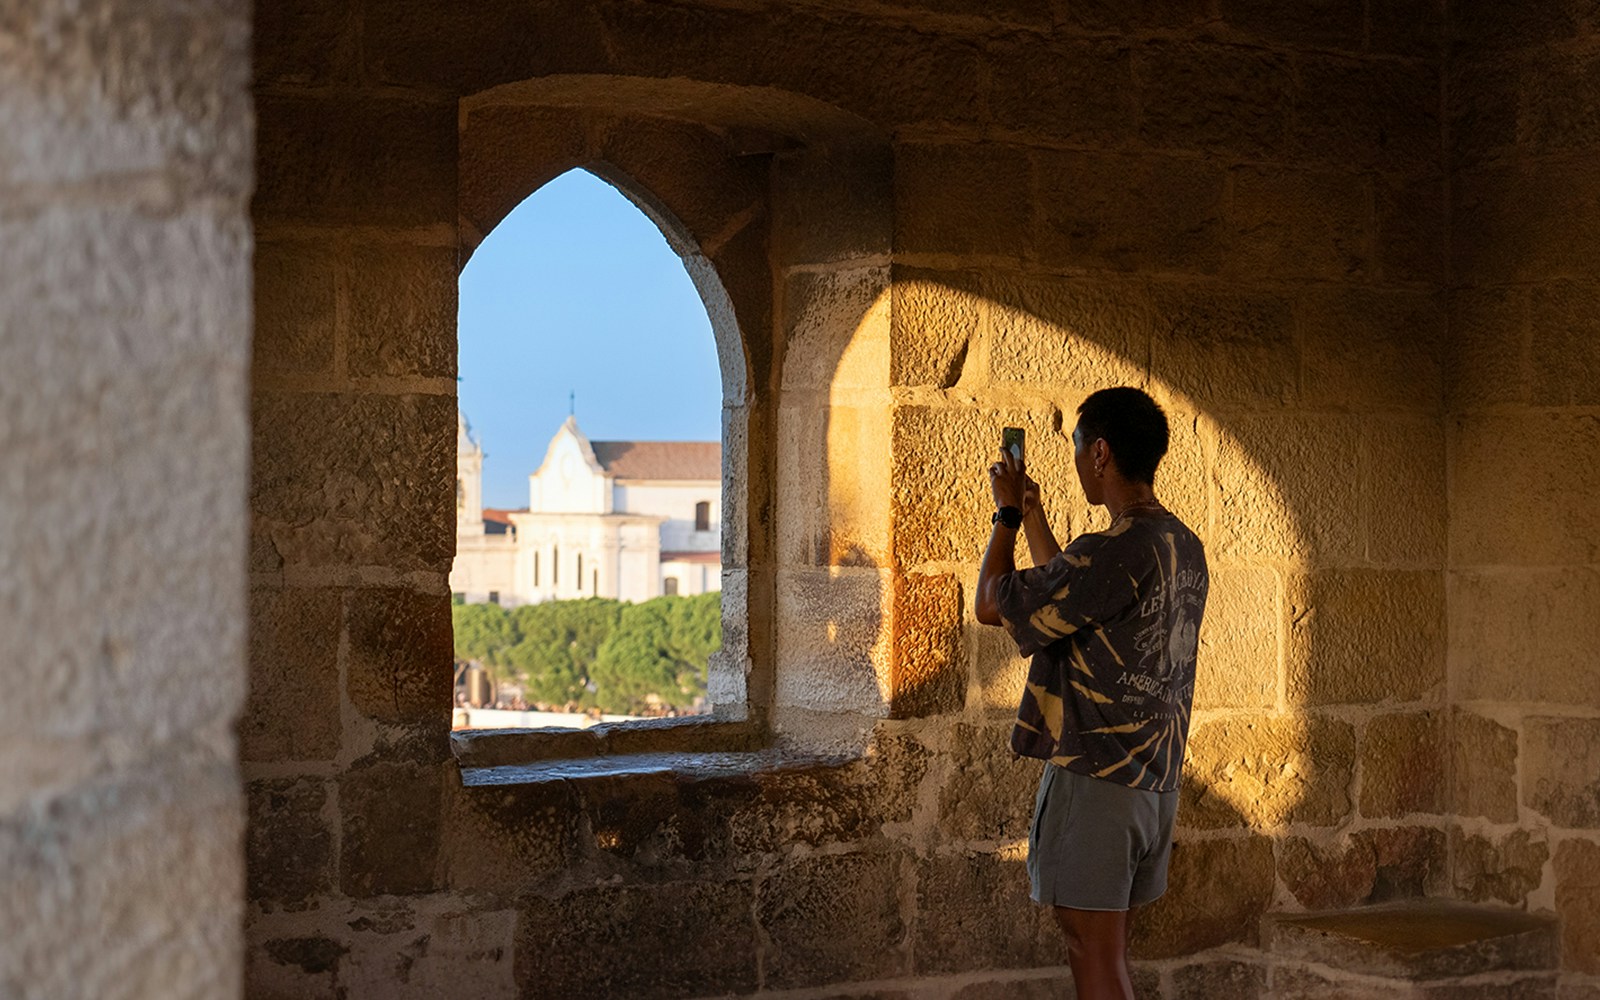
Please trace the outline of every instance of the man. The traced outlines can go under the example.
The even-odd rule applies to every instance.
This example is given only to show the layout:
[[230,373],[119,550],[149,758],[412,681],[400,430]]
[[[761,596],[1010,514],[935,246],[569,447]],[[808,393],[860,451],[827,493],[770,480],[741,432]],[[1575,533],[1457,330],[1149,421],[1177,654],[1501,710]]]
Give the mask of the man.
[[[1137,388],[1119,387],[1096,391],[1081,404],[1073,436],[1077,476],[1089,504],[1106,506],[1112,520],[1105,530],[1081,535],[1064,550],[1058,546],[1022,460],[1007,449],[989,471],[997,513],[977,586],[976,615],[981,623],[1004,626],[1031,663],[1011,741],[1015,752],[1047,761],[1037,796],[1027,858],[1033,899],[1052,907],[1066,937],[1078,1000],[1132,1000],[1126,953],[1130,911],[1164,893],[1195,674],[1195,652],[1209,583],[1204,550],[1196,535],[1156,499],[1152,483],[1170,439],[1166,417],[1154,400]],[[1017,572],[1014,554],[1017,528],[1023,525],[1035,567]]]

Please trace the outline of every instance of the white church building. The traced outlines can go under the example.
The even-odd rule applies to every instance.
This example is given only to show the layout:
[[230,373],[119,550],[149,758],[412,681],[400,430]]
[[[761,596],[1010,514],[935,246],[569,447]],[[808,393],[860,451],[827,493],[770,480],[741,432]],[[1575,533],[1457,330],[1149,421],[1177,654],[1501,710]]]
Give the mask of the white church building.
[[638,602],[666,594],[692,595],[720,589],[720,526],[721,458],[719,442],[590,441],[570,416],[550,441],[541,466],[529,476],[529,505],[521,511],[484,508],[482,497],[483,449],[458,413],[457,548],[450,576],[451,591],[468,603],[494,602],[504,606],[598,596]]

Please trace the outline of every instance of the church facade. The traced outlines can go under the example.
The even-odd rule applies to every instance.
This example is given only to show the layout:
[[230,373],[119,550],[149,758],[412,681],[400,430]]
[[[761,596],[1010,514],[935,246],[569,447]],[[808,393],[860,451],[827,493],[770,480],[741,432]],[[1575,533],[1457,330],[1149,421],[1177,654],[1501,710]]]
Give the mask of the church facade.
[[505,606],[597,596],[638,602],[666,594],[692,595],[720,589],[720,534],[721,456],[718,442],[590,441],[571,417],[555,432],[539,468],[530,475],[528,508],[509,510],[483,507],[482,487],[484,451],[458,413],[457,547],[450,577],[451,591],[467,603],[491,602]]

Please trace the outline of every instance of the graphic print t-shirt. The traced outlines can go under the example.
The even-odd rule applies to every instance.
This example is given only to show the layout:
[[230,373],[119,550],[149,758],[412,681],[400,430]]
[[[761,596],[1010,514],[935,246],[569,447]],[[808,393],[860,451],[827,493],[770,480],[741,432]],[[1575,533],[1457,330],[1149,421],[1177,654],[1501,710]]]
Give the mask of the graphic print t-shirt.
[[1190,717],[1198,637],[1209,584],[1203,544],[1178,518],[1166,513],[1156,517],[1128,516],[1103,532],[1082,534],[1046,565],[1007,574],[999,583],[999,606],[1004,623],[1024,656],[1033,656],[1011,740],[1017,754],[1048,760],[1077,772],[1156,792],[1177,789]]

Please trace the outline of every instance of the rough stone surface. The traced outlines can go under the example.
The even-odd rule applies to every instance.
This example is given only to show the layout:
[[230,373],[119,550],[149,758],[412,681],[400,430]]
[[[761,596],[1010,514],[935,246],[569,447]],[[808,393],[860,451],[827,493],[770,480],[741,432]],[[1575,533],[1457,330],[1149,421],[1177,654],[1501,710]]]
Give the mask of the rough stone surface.
[[1600,827],[1600,719],[1572,718],[1529,718],[1523,723],[1522,802],[1559,826],[1585,828]]
[[453,686],[453,656],[449,599],[446,595],[419,594],[408,590],[389,588],[352,591],[347,604],[346,625],[348,644],[346,656],[347,690],[352,705],[373,719],[394,723],[422,721],[442,724]]
[[1150,352],[1152,369],[1173,389],[1220,406],[1280,406],[1295,394],[1299,363],[1295,346],[1294,314],[1290,301],[1278,293],[1248,293],[1205,285],[1174,284],[1155,288],[1151,307],[1154,315]]
[[260,780],[248,785],[249,806],[246,849],[248,898],[255,904],[270,907],[274,905],[295,906],[332,889],[334,866],[334,833],[327,808],[329,798],[327,786],[316,778]]
[[1515,822],[1518,816],[1517,807],[1516,765],[1518,751],[1517,732],[1469,711],[1458,710],[1453,714],[1452,777],[1451,811],[1458,816],[1479,816],[1495,822]]
[[1280,843],[1277,860],[1279,877],[1300,904],[1311,910],[1324,910],[1424,896],[1441,892],[1447,884],[1448,862],[1447,839],[1443,831],[1426,826],[1365,829],[1331,842],[1291,836]]
[[928,715],[959,710],[964,702],[967,685],[967,664],[962,642],[962,589],[954,576],[909,575],[896,577],[893,610],[893,641],[890,714],[898,718]]
[[769,986],[787,987],[890,977],[905,970],[907,957],[903,947],[906,931],[895,886],[905,875],[906,860],[896,854],[822,856],[788,864],[761,883],[757,904],[758,919],[769,945],[764,957],[765,981]]
[[1377,716],[1367,724],[1361,738],[1361,774],[1360,813],[1369,817],[1398,818],[1414,813],[1436,814],[1443,811],[1448,797],[1445,778],[1445,727],[1443,717],[1435,712]]
[[1592,663],[1592,652],[1600,640],[1600,573],[1590,567],[1550,568],[1460,572],[1452,574],[1449,603],[1451,660],[1460,678],[1460,697],[1467,699],[1514,702],[1540,702],[1600,707],[1600,692],[1585,680]]
[[250,694],[240,726],[241,754],[246,761],[330,760],[338,753],[341,744],[338,654],[342,629],[342,596],[338,590],[321,588],[305,590],[256,587],[251,591]]
[[1318,716],[1273,716],[1267,715],[1197,723],[1191,729],[1184,772],[1180,815],[1183,825],[1199,829],[1272,826],[1293,822],[1333,826],[1351,812],[1350,786],[1355,760],[1354,732],[1348,724]]
[[[1596,490],[1600,466],[1600,425],[1592,416],[1549,410],[1543,412],[1460,416],[1451,427],[1453,481],[1463,484],[1451,504],[1451,556],[1461,563],[1536,566],[1583,565],[1594,562],[1600,531],[1600,511],[1567,500]],[[1532,518],[1514,534],[1502,530],[1505,511],[1518,508],[1561,510],[1560,517]],[[1513,483],[1527,483],[1526,489],[1514,487]],[[1507,615],[1514,628],[1518,618]]]
[[1354,419],[1345,415],[1260,415],[1231,421],[1220,441],[1216,466],[1218,522],[1207,550],[1216,558],[1247,560],[1281,559],[1300,564],[1325,561],[1337,563],[1356,557],[1361,547],[1359,486],[1354,480],[1342,477],[1330,481],[1322,472],[1328,468],[1349,469],[1359,467],[1359,434]]
[[1022,859],[1005,860],[991,854],[960,854],[935,857],[919,864],[917,882],[919,919],[914,944],[914,968],[920,974],[987,968],[1027,967],[1041,964],[1050,957],[1060,932],[1048,911],[1030,899],[1028,875]]
[[1444,682],[1446,645],[1444,632],[1445,594],[1443,574],[1437,571],[1340,570],[1290,577],[1287,586],[1291,621],[1286,648],[1289,699],[1293,704],[1318,705],[1420,700],[1435,692]]
[[1142,910],[1133,932],[1133,954],[1140,957],[1158,958],[1189,954],[1230,941],[1253,942],[1258,921],[1271,902],[1274,884],[1272,842],[1266,837],[1250,835],[1220,840],[1178,841],[1174,848],[1169,875],[1168,893]]
[[340,889],[347,895],[358,898],[375,895],[413,893],[435,888],[438,880],[444,778],[439,767],[390,763],[373,763],[340,775],[338,802],[342,823],[340,839]]
[[1184,966],[1174,971],[1172,1000],[1211,1000],[1215,998],[1228,998],[1232,1000],[1256,1000],[1266,994],[1266,970],[1263,966],[1228,960],[1218,960]]
[[1600,974],[1600,846],[1591,840],[1572,839],[1561,842],[1555,854],[1556,910],[1562,917],[1562,951],[1564,967],[1588,974]]
[[1459,898],[1477,901],[1496,901],[1512,905],[1524,905],[1529,893],[1537,889],[1543,880],[1544,867],[1550,856],[1550,848],[1543,838],[1532,834],[1527,830],[1517,830],[1500,837],[1469,835],[1458,829],[1452,831],[1454,887]]
[[1034,795],[1040,778],[1041,764],[1031,759],[1016,757],[1010,750],[1011,720],[982,725],[962,723],[955,727],[949,774],[939,790],[940,826],[951,836],[959,840],[1000,841],[1026,838],[1031,822]]
[[1280,586],[1276,572],[1262,567],[1219,567],[1212,568],[1205,615],[1200,636],[1200,652],[1197,660],[1194,708],[1266,709],[1275,707],[1278,695],[1279,627],[1282,620]]

